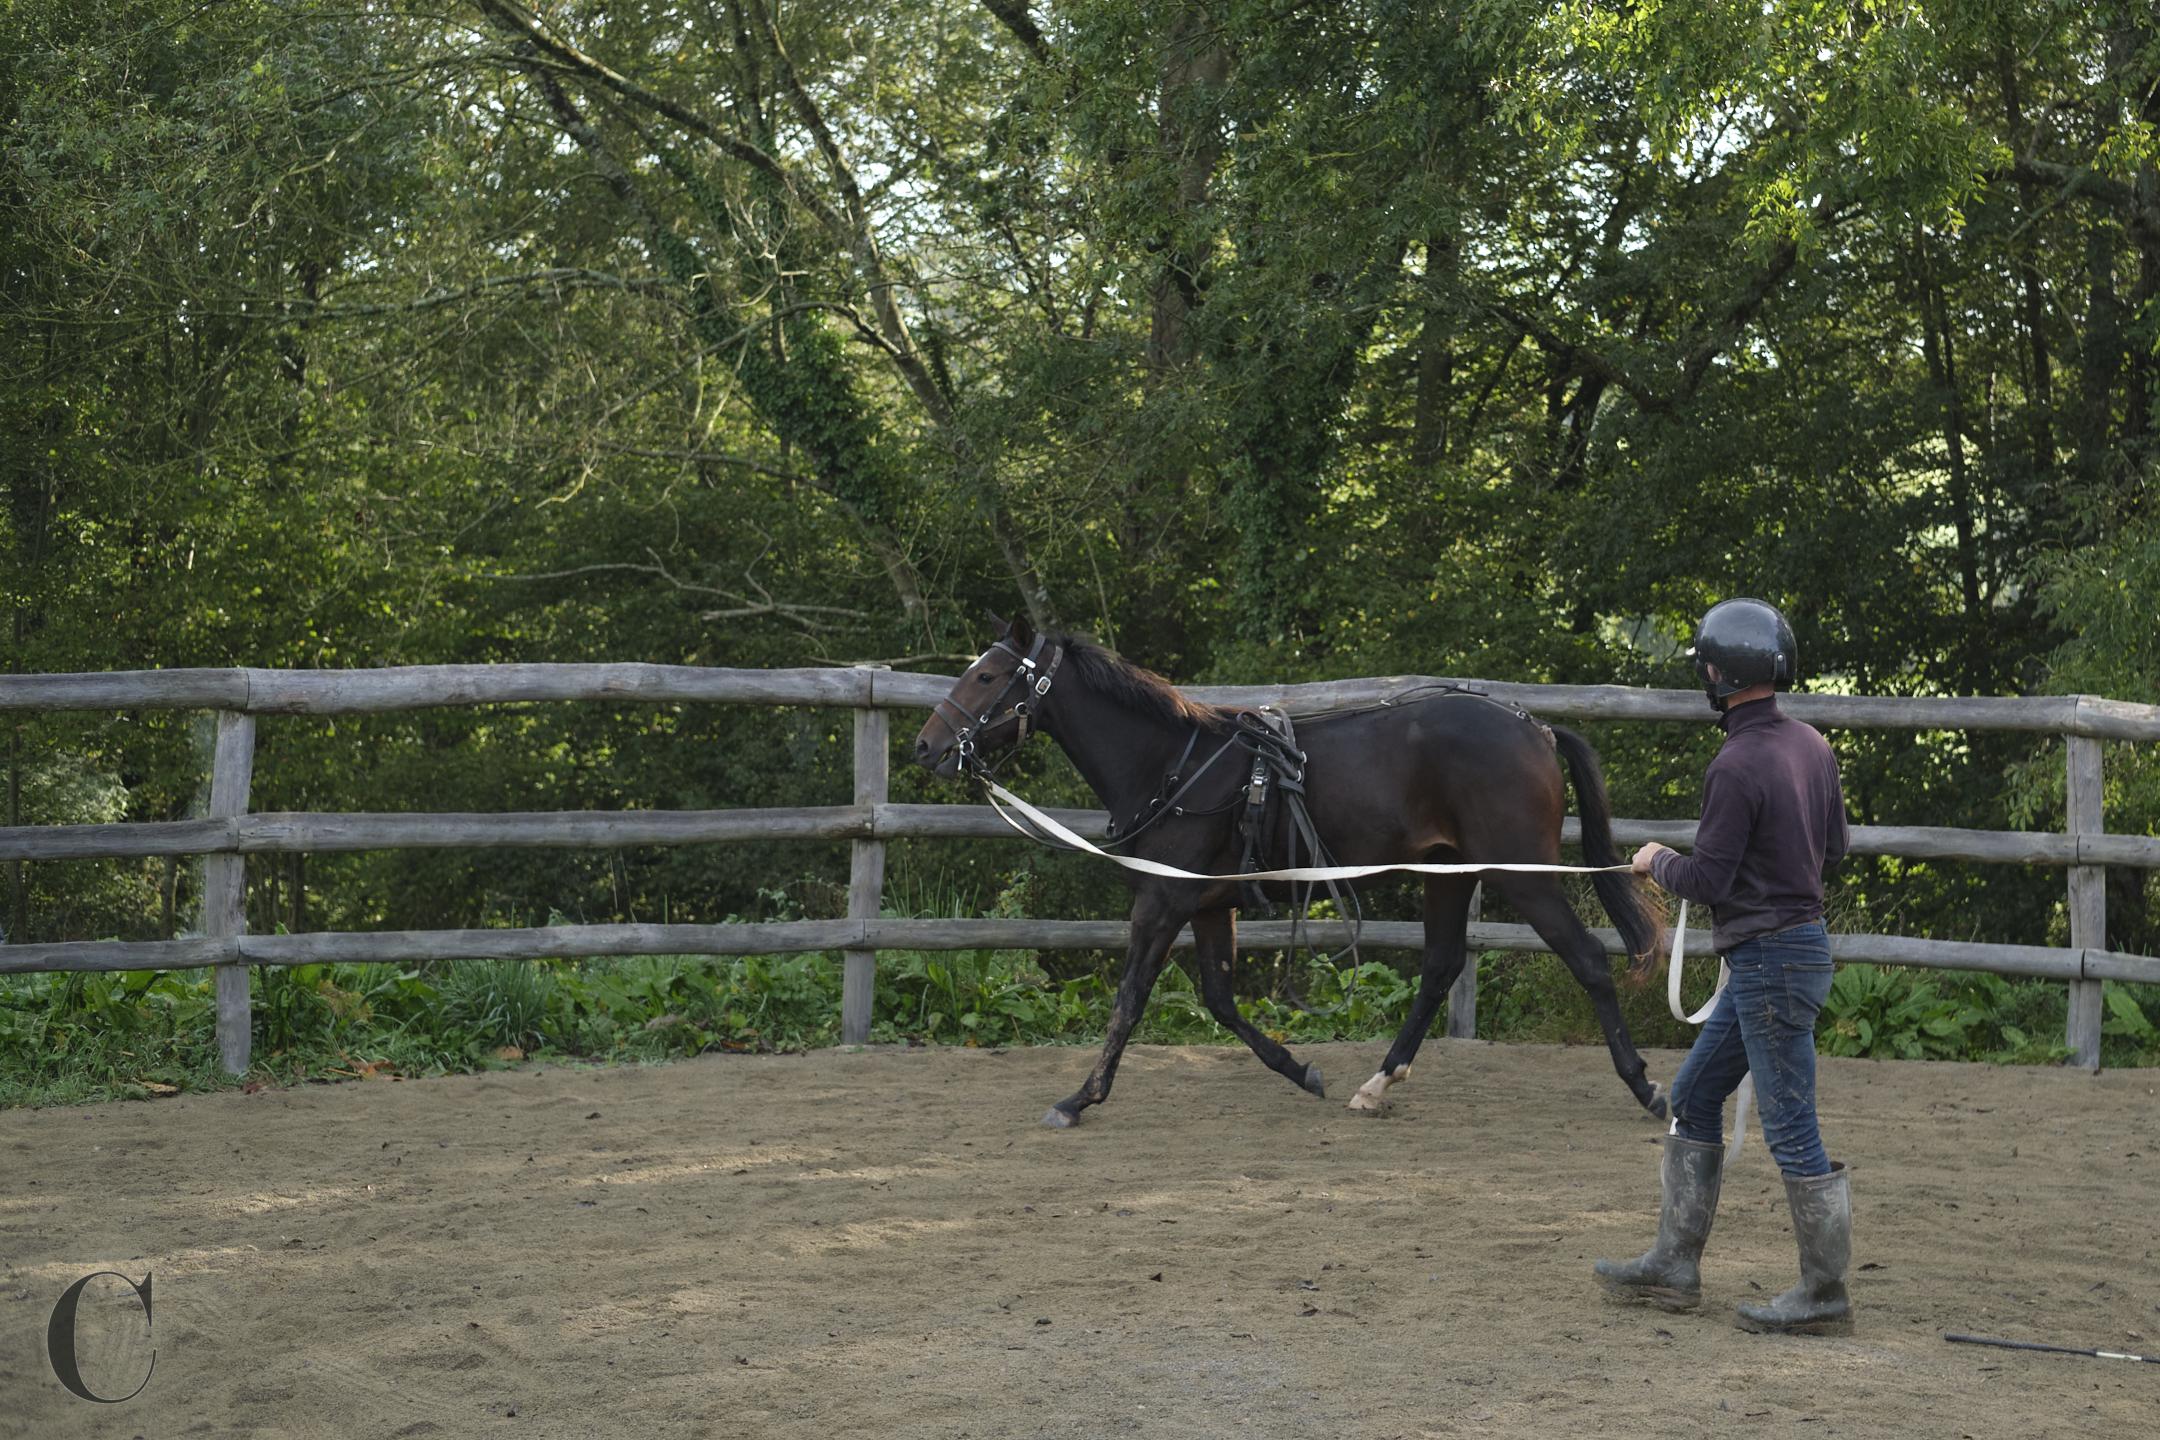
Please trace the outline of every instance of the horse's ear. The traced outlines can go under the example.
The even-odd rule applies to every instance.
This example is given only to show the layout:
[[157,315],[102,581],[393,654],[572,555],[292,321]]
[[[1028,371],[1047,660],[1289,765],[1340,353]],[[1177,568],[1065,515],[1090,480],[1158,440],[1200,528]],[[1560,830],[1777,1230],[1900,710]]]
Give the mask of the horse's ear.
[[986,607],[982,614],[993,628],[994,639],[1003,640],[1009,632],[1012,623],[992,610]]
[[1028,618],[1023,614],[1016,613],[1008,625],[1002,637],[1010,644],[1023,648],[1029,645],[1034,637]]

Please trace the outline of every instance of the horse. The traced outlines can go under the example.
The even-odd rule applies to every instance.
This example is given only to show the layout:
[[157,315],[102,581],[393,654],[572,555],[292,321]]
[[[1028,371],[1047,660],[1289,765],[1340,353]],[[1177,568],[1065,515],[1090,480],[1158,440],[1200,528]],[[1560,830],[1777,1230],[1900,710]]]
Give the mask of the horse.
[[[1240,711],[1198,703],[1156,675],[1073,633],[1036,634],[1019,619],[999,622],[995,639],[938,704],[914,742],[913,759],[943,780],[987,769],[1038,728],[1055,741],[1103,803],[1124,853],[1206,875],[1230,875],[1242,868],[1238,818],[1252,777],[1239,761]],[[1474,693],[1456,691],[1297,719],[1311,825],[1336,863],[1557,863],[1568,777],[1580,802],[1583,852],[1593,866],[1618,865],[1610,827],[1610,804],[1595,751],[1580,736]],[[1166,878],[1124,871],[1133,894],[1128,948],[1100,1056],[1078,1091],[1049,1108],[1043,1123],[1065,1129],[1109,1096],[1123,1050],[1181,928],[1191,923],[1199,988],[1208,1012],[1271,1069],[1315,1096],[1326,1096],[1324,1076],[1239,1014],[1231,991],[1239,881]],[[1620,1080],[1649,1115],[1663,1119],[1668,1105],[1627,1032],[1604,947],[1578,919],[1554,873],[1492,871],[1485,877],[1561,958],[1589,997]],[[1478,874],[1431,875],[1424,880],[1422,972],[1413,1005],[1380,1068],[1349,1101],[1353,1110],[1382,1110],[1389,1087],[1403,1082],[1449,988],[1465,965],[1467,919]],[[1630,875],[1606,871],[1592,884],[1639,967],[1653,955],[1659,930]],[[1292,826],[1280,822],[1264,846],[1265,868],[1285,868]]]

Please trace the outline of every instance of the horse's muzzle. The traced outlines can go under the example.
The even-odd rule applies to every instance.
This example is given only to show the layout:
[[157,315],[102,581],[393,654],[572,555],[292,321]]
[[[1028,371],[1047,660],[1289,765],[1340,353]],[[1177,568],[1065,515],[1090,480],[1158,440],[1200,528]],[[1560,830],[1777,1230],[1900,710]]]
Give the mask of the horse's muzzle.
[[961,772],[961,748],[955,744],[948,744],[934,751],[926,741],[919,739],[915,743],[913,756],[915,763],[929,770],[939,779],[950,780],[958,778]]

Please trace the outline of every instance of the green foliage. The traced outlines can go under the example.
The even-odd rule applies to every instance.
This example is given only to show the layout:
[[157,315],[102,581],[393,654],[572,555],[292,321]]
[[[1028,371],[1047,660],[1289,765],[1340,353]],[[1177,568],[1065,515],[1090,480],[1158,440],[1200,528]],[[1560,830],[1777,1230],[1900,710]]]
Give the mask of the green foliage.
[[0,977],[0,1104],[55,1103],[146,1094],[145,1083],[192,1089],[218,1088],[214,1034],[215,998],[208,974],[196,972],[71,973]]
[[2011,1063],[2042,1063],[2067,1058],[2068,1050],[2061,1042],[2064,1003],[2060,988],[2033,982],[2018,982],[1983,973],[1938,975],[1862,964],[1840,966],[1822,1013],[1818,1044],[1824,1054],[1897,1059],[1977,1059]]
[[[840,985],[837,956],[645,957],[575,961],[464,961],[413,969],[384,965],[314,965],[257,970],[255,1078],[277,1082],[471,1071],[519,1061],[648,1062],[714,1052],[793,1050],[836,1043]],[[204,1091],[236,1083],[217,1069],[213,986],[207,972],[35,975],[0,980],[0,1106],[146,1097],[153,1087]],[[1976,974],[1932,975],[1856,964],[1839,969],[1817,1038],[1825,1055],[2050,1064],[2065,1059],[2061,987]],[[980,1046],[1100,1043],[1115,985],[1095,966],[1058,980],[1024,952],[960,951],[882,954],[872,1022],[871,1042]],[[1295,1001],[1285,992],[1241,996],[1239,1010],[1258,1028],[1286,1044],[1392,1039],[1410,1009],[1415,978],[1379,961],[1358,968],[1314,966]],[[1480,1038],[1529,1043],[1599,1043],[1596,1023],[1580,990],[1555,957],[1486,954],[1481,964]],[[1207,1013],[1188,972],[1168,966],[1133,1037],[1148,1044],[1237,1044]],[[2107,985],[2104,1063],[2160,1065],[2160,988]],[[1684,1047],[1693,1033],[1668,1017],[1659,987],[1622,987],[1623,1004],[1639,1044]]]
[[[980,647],[980,611],[1031,605],[1192,683],[1420,673],[1563,682],[1689,683],[1674,641],[1714,598],[1764,593],[1795,615],[1808,682],[1866,693],[2159,693],[2160,253],[2148,212],[2160,180],[2160,41],[2149,4],[1419,5],[1056,1],[1037,56],[979,3],[782,7],[783,46],[649,2],[548,9],[544,27],[630,84],[528,59],[495,12],[160,0],[18,0],[0,16],[0,659],[16,671],[606,660],[773,667],[883,659],[938,672]],[[259,810],[679,809],[839,804],[850,796],[846,715],[627,703],[262,721],[252,803]],[[806,1042],[829,1032],[829,975],[809,961],[421,972],[264,974],[266,1043],[298,1055],[389,1032],[423,1065],[542,1043],[582,1055]],[[837,914],[843,845],[250,857],[251,928],[354,929]],[[207,780],[201,716],[10,716],[7,825],[199,816]],[[2032,736],[1835,733],[1859,823],[2058,828],[2061,749]],[[901,958],[881,1034],[1077,1034],[1101,1012],[1104,956]],[[1843,926],[2032,943],[2062,936],[2059,875],[1858,858],[1838,880]],[[129,860],[10,867],[0,920],[15,941],[186,933],[200,911],[200,866]],[[927,889],[1015,897],[1035,915],[1116,914],[1118,883],[1070,858],[955,841],[895,851]],[[1876,1047],[2042,1049],[2060,1026],[1964,1019],[1996,1003],[1940,981],[1929,996],[1852,997]],[[1618,814],[1692,816],[1714,731],[1599,726]],[[1588,1012],[1555,961],[1495,959],[1485,1012],[1505,1033],[1580,1039]],[[2106,756],[2110,829],[2160,826],[2160,751],[2118,745]],[[2110,947],[2160,952],[2160,875],[2111,876]],[[1070,767],[1033,752],[1015,770],[1050,803],[1086,802]],[[1675,1041],[1652,992],[1627,992],[1637,1033]],[[1174,977],[1161,1033],[1208,1033]],[[1263,997],[1267,1024],[1301,1035],[1322,1022]],[[895,802],[951,795],[903,767]]]
[[2111,981],[2104,983],[2103,1062],[2124,1065],[2160,1065],[2160,1023],[2154,1018],[2160,1015],[2160,986],[2127,985]]

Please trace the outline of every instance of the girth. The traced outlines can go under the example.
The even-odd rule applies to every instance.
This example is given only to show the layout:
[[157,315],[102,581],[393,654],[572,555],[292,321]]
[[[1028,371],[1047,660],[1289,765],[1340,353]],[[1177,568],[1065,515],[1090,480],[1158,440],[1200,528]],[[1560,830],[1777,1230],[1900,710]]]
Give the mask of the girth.
[[[1239,825],[1243,844],[1241,870],[1248,873],[1279,867],[1269,864],[1273,837],[1279,834],[1285,858],[1280,868],[1331,865],[1335,862],[1312,821],[1306,799],[1306,754],[1299,748],[1293,723],[1287,714],[1264,707],[1236,715],[1237,741],[1251,756]],[[1355,967],[1363,914],[1355,890],[1349,883],[1331,880],[1323,882],[1349,935],[1346,947],[1329,959],[1332,965],[1348,955]],[[1292,884],[1289,970],[1294,973],[1299,948],[1299,932],[1311,903],[1313,883]],[[1242,884],[1240,908],[1248,913],[1269,914],[1274,910],[1257,881]]]
[[[1267,708],[1237,714],[1238,740],[1251,756],[1239,826],[1242,843],[1241,871],[1252,872],[1268,868],[1266,858],[1275,824],[1289,805],[1303,811],[1305,756],[1297,746],[1294,725],[1288,715]],[[1273,910],[1257,883],[1247,882],[1242,887],[1242,907],[1258,914]]]

